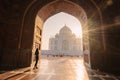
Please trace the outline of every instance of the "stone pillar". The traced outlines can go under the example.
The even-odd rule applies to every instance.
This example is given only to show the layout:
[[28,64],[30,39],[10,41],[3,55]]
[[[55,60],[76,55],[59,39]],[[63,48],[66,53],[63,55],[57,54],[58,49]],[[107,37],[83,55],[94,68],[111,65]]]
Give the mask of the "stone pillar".
[[103,37],[104,34],[101,23],[100,18],[96,13],[89,21],[88,26],[88,31],[89,39],[89,43],[90,47],[89,45],[90,53],[90,64],[92,69],[94,69],[103,70],[105,66],[105,58],[103,57],[105,57],[104,42],[103,40],[104,36]]
[[4,30],[3,28],[4,32],[2,42],[3,42],[2,45],[1,62],[0,69],[13,69],[17,67],[18,59],[18,52],[19,54],[18,50],[19,36],[20,25],[17,23],[8,23],[10,24],[6,23],[4,25]]
[[116,25],[115,24],[105,29],[105,31],[106,37],[105,35],[106,41],[106,54],[105,52],[106,57],[105,55],[106,61],[106,66],[105,70],[108,72],[111,72],[116,74],[120,74],[120,62],[119,64],[120,58],[120,24]]

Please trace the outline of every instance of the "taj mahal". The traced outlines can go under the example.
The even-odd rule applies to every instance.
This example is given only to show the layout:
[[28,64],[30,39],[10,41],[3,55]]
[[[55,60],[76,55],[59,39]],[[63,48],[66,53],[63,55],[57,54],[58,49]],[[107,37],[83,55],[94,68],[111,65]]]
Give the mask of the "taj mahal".
[[52,36],[49,40],[49,50],[44,50],[43,49],[42,54],[49,54],[56,55],[71,56],[78,56],[82,55],[82,42],[81,38],[77,38],[75,34],[73,33],[72,32],[70,28],[65,25],[63,25],[65,26],[61,28],[58,34],[56,34],[53,38]]

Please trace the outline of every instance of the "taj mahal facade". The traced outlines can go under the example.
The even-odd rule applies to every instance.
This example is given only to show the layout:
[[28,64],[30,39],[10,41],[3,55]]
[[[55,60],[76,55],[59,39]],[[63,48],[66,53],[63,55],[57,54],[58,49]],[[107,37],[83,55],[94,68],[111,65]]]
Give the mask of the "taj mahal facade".
[[55,36],[50,38],[49,41],[49,50],[42,50],[42,54],[52,55],[56,55],[69,56],[79,56],[83,54],[82,49],[82,39],[81,38],[77,38],[75,34],[73,33],[72,32],[70,28],[65,25],[65,26],[60,29],[59,33],[55,35]]

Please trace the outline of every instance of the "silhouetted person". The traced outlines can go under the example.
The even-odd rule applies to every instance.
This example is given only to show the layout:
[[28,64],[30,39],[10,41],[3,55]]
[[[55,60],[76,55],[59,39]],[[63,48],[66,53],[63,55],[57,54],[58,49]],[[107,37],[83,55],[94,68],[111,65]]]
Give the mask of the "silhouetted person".
[[35,52],[35,64],[33,69],[38,69],[37,65],[39,58],[39,52],[38,47]]

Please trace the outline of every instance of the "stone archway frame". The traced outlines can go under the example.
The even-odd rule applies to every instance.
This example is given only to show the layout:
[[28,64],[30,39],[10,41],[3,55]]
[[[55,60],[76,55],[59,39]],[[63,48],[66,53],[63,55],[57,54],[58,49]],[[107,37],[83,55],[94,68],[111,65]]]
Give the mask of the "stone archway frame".
[[[91,19],[98,18],[98,22],[97,20],[99,26],[102,27],[100,26],[102,23],[102,17],[99,9],[95,4],[93,0],[86,0],[86,3],[89,5],[91,5],[90,9],[86,10],[88,9],[84,6],[79,4],[81,3],[79,1],[79,3],[73,1],[63,0],[59,0],[53,1],[49,0],[45,1],[35,0],[31,2],[26,9],[24,14],[23,17],[21,29],[21,33],[19,39],[19,45],[20,51],[19,56],[20,54],[20,59],[22,59],[20,62],[20,65],[29,66],[31,63],[32,48],[33,42],[34,28],[34,24],[35,18],[37,14],[38,13],[40,17],[43,22],[44,23],[46,19],[53,15],[58,13],[60,12],[64,12],[74,16],[79,20],[80,20],[80,21],[82,25],[82,31],[87,30],[89,28],[87,24],[90,17],[91,16],[94,17]],[[24,59],[21,58],[25,56],[23,55],[27,55],[28,59],[27,57],[25,61]],[[93,14],[94,13],[90,11],[94,11],[97,13],[93,16],[92,16]],[[28,53],[30,54],[21,54],[24,53],[26,51],[30,52]],[[92,42],[90,40],[90,46]],[[103,47],[103,44],[100,46]],[[48,7],[50,9],[47,9]],[[102,38],[101,38],[99,39],[104,39]],[[102,40],[101,43],[103,43]],[[47,8],[45,8],[46,6]],[[88,44],[87,46],[89,46]],[[27,65],[26,63],[27,61]],[[83,2],[84,4],[84,1]],[[45,15],[46,14],[48,15]],[[26,37],[27,36],[29,37]]]
[[[78,19],[81,24],[82,27],[83,25],[82,30],[82,31],[87,32],[88,27],[87,22],[87,16],[84,10],[78,5],[72,2],[68,1],[55,1],[53,2],[52,2],[46,5],[42,8],[40,10],[38,13],[39,16],[44,23],[49,17],[50,17],[58,13],[63,12],[71,15]],[[87,47],[85,47],[85,51],[84,51],[88,56],[89,54],[88,55],[89,52],[89,41],[87,40],[88,41],[84,40],[85,43]],[[89,59],[89,63],[90,65],[90,61]],[[88,36],[87,33],[86,36]],[[87,38],[89,37],[84,37]]]

